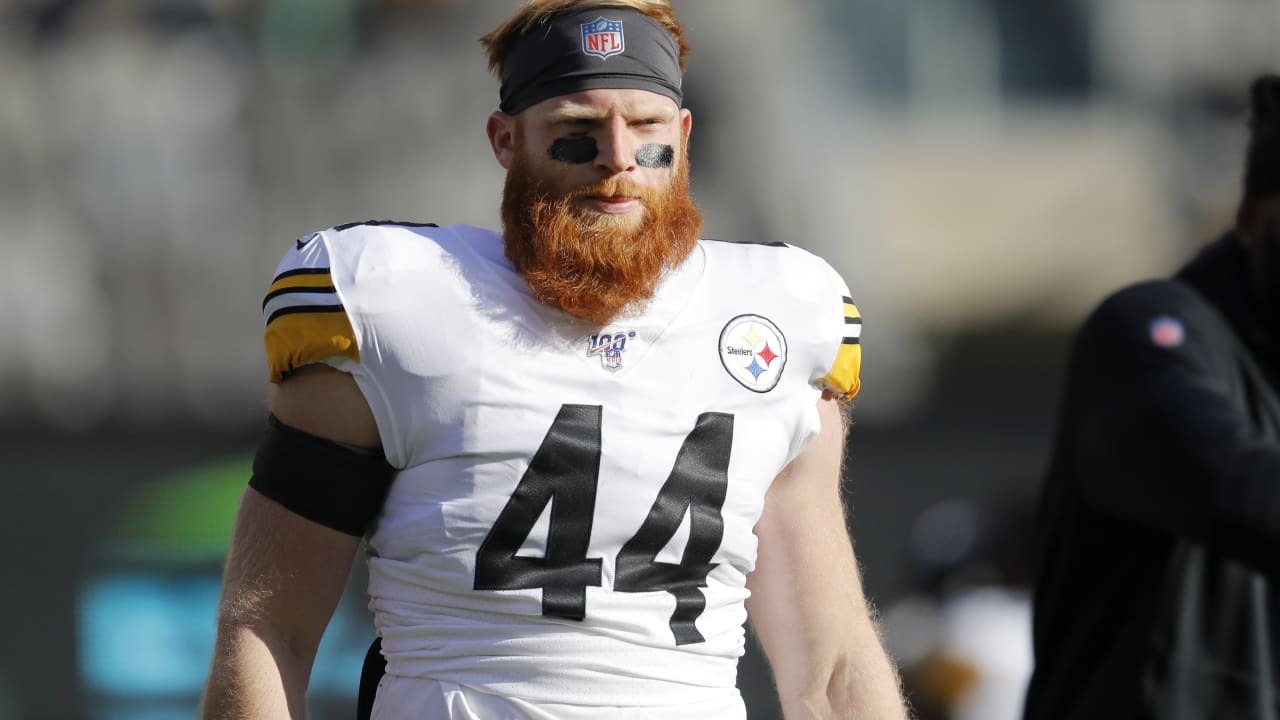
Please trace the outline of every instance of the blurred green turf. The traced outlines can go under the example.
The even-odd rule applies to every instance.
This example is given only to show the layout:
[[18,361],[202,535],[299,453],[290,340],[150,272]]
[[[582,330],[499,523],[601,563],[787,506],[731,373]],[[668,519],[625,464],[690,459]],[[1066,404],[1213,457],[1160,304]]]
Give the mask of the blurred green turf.
[[113,525],[112,543],[137,551],[146,548],[149,554],[157,553],[184,560],[221,558],[229,545],[236,511],[251,472],[252,454],[245,454],[201,465],[163,477],[144,486],[126,503]]

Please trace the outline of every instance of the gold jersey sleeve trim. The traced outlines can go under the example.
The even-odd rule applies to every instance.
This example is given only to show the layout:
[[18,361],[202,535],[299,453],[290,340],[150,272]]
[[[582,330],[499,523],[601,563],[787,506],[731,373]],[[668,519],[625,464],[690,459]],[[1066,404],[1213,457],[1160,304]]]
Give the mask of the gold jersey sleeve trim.
[[344,357],[359,363],[359,351],[352,325],[341,305],[327,306],[302,306],[279,311],[273,315],[266,328],[264,335],[271,383],[279,383],[296,368],[335,357]]
[[839,401],[846,402],[853,399],[860,390],[860,378],[861,356],[860,338],[862,321],[861,314],[851,298],[843,297],[844,319],[844,331],[842,341],[831,369],[820,381],[826,389],[836,394]]

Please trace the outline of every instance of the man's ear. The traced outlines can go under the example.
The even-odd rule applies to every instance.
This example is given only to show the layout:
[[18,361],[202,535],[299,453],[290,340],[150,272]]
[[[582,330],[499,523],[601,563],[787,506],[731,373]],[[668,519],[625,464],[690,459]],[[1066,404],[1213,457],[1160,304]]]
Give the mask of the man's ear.
[[494,155],[501,167],[509,170],[515,150],[515,117],[499,111],[494,111],[487,120],[486,131]]

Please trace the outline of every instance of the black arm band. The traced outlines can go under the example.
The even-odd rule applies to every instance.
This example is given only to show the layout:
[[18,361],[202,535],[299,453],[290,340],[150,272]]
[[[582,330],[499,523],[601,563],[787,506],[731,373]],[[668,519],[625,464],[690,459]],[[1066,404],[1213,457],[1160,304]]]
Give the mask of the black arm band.
[[380,451],[362,451],[315,436],[285,425],[272,415],[264,432],[253,463],[253,473],[249,483],[255,490],[297,514],[330,528],[357,537],[362,537],[379,513],[396,472]]

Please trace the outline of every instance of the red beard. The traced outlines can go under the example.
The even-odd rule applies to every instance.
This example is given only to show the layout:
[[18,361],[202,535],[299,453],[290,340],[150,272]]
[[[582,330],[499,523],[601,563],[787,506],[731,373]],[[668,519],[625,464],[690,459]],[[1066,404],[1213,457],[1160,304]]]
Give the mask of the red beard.
[[[676,177],[669,186],[660,191],[646,190],[618,176],[558,195],[549,192],[532,171],[521,147],[517,147],[505,184],[502,211],[506,255],[538,299],[595,326],[605,326],[627,307],[641,308],[652,297],[665,271],[679,265],[690,254],[701,232],[701,215],[690,197],[687,156],[682,157]],[[641,198],[644,206],[643,218],[611,216],[577,209],[575,202],[582,197],[624,195]]]

